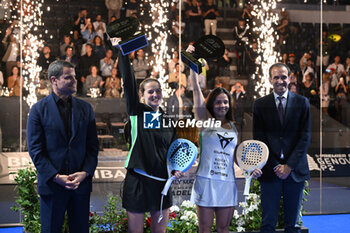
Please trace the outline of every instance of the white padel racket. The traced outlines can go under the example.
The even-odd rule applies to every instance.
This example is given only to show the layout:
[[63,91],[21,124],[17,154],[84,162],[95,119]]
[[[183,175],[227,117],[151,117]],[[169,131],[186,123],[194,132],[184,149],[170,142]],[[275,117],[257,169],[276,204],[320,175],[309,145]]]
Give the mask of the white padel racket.
[[260,141],[254,140],[246,140],[241,143],[238,147],[236,152],[236,156],[238,165],[242,171],[242,172],[245,177],[245,186],[243,195],[247,196],[249,193],[250,185],[252,177],[252,172],[257,168],[262,169],[266,163],[268,159],[269,152],[268,148],[266,144]]
[[197,157],[198,151],[196,146],[190,141],[186,139],[179,138],[174,141],[170,146],[168,150],[167,157],[168,172],[170,177],[167,181],[161,193],[162,195],[160,211],[160,215],[158,221],[159,222],[163,219],[162,213],[162,209],[163,199],[167,194],[172,182],[175,178],[175,176],[171,174],[176,171],[180,171],[183,173],[190,169],[194,163]]

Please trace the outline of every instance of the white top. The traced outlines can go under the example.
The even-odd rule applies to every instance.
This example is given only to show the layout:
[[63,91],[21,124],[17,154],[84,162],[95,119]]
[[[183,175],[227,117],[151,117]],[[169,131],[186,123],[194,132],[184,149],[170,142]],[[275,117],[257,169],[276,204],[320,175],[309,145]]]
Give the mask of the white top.
[[[96,34],[100,36],[103,42],[104,36],[103,34],[106,32],[106,25],[105,23],[101,21],[102,22],[95,21],[94,23],[93,21],[93,26],[95,30]],[[102,23],[101,27],[103,28],[101,29],[102,28],[98,28],[100,24],[101,23]]]
[[197,176],[204,177],[211,179],[226,181],[235,181],[234,170],[234,155],[235,149],[237,145],[237,140],[238,134],[233,122],[230,121],[231,129],[217,128],[207,128],[203,130],[200,134],[200,144],[201,148],[200,155],[200,160],[197,172]]

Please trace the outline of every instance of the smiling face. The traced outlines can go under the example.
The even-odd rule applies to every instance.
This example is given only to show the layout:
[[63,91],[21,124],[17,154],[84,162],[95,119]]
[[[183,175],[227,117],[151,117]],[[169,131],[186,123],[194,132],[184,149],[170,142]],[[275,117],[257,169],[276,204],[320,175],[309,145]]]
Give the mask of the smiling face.
[[283,94],[287,89],[290,82],[290,77],[289,77],[287,68],[283,66],[275,66],[271,69],[270,78],[270,82],[273,86],[274,92],[279,95],[283,95]]
[[149,81],[151,82],[147,82],[144,86],[144,90],[142,94],[141,92],[141,99],[144,100],[144,103],[152,107],[154,111],[158,110],[162,100],[162,92],[161,88],[158,83],[159,82],[153,81]]
[[75,78],[76,74],[74,68],[67,67],[63,67],[63,71],[62,75],[57,78],[58,77],[52,76],[51,79],[53,88],[56,94],[61,97],[62,96],[69,96],[75,93],[76,91],[76,86],[77,82]]
[[216,119],[224,119],[229,109],[229,100],[228,96],[224,93],[221,93],[215,98],[213,106],[213,111]]

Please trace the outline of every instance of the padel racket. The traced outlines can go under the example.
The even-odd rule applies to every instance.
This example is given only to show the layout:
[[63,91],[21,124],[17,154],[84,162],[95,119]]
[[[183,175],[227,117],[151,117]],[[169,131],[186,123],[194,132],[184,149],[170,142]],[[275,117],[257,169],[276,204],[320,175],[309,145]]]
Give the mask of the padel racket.
[[269,152],[268,148],[266,144],[260,141],[254,140],[246,140],[241,143],[238,147],[236,152],[236,156],[238,165],[242,171],[242,172],[245,177],[245,186],[243,195],[247,196],[249,193],[250,185],[252,177],[252,172],[257,168],[262,169],[266,163],[268,159]]
[[171,174],[176,171],[180,171],[183,173],[190,169],[195,161],[197,157],[198,151],[196,146],[190,141],[186,139],[179,138],[174,141],[170,146],[168,150],[167,157],[167,165],[169,176],[170,177],[167,181],[161,193],[162,195],[160,211],[160,215],[158,221],[159,222],[163,219],[162,212],[163,197],[166,196],[173,180],[175,179],[175,176]]

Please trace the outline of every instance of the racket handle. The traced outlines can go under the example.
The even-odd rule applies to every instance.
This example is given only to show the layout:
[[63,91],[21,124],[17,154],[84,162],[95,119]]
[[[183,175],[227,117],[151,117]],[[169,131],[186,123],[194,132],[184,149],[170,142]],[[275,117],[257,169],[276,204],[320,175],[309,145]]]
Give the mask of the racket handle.
[[248,176],[250,177],[246,178],[245,182],[245,186],[243,195],[245,196],[249,195],[250,186],[251,182],[252,176]]
[[167,181],[161,193],[162,195],[166,196],[170,187],[172,182],[175,178],[174,176],[171,176]]

